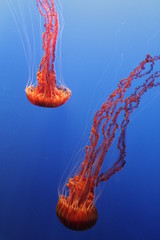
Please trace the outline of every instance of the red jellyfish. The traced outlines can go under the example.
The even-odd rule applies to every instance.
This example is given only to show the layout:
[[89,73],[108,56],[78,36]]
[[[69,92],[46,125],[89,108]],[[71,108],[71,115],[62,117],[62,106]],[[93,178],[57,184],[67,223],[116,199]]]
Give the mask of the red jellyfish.
[[[56,213],[61,223],[67,227],[74,230],[84,230],[90,228],[95,225],[98,215],[95,205],[95,189],[101,182],[106,181],[113,175],[124,167],[125,163],[126,149],[125,136],[126,138],[126,130],[129,123],[129,119],[135,108],[138,108],[141,98],[148,90],[154,87],[160,86],[160,71],[153,72],[155,63],[160,60],[160,55],[153,58],[149,55],[147,55],[146,59],[140,63],[140,65],[133,70],[128,77],[121,80],[118,85],[117,89],[113,91],[106,101],[101,107],[101,109],[96,112],[93,121],[90,137],[90,141],[89,145],[85,147],[85,156],[79,168],[73,178],[69,178],[68,183],[64,186],[63,190],[59,195],[59,199],[56,208]],[[120,151],[118,157],[111,167],[105,172],[101,172],[102,165],[105,159],[107,153],[117,135],[118,135],[117,149]],[[134,88],[132,93],[129,92],[133,89],[129,90],[133,81],[137,82],[138,86]],[[139,83],[141,79],[142,84]]]
[[55,51],[58,34],[59,26],[59,22],[58,15],[55,8],[54,0],[37,0],[37,6],[41,15],[44,17],[45,21],[44,28],[45,26],[45,31],[43,34],[43,46],[44,54],[41,61],[37,75],[38,84],[36,86],[32,85],[27,86],[25,90],[28,98],[31,103],[39,106],[46,107],[57,107],[65,103],[69,99],[71,95],[71,91],[67,88],[63,86],[56,86],[56,74],[54,69],[55,55]]

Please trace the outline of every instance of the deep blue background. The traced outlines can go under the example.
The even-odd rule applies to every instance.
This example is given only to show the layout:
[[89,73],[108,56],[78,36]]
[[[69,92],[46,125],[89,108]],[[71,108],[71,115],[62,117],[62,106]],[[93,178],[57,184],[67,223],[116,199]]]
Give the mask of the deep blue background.
[[[60,224],[55,213],[55,209],[58,198],[57,191],[61,177],[65,170],[68,162],[76,156],[76,152],[87,143],[94,113],[101,105],[116,86],[120,79],[127,76],[145,57],[147,53],[154,55],[160,54],[160,0],[149,1],[139,0],[130,1],[126,0],[114,0],[110,1],[104,0],[95,1],[87,0],[75,1],[71,0],[63,2],[63,16],[65,20],[65,26],[62,41],[62,60],[64,81],[72,91],[72,96],[68,103],[58,109],[46,109],[33,106],[28,102],[24,91],[28,78],[28,69],[24,53],[15,23],[5,0],[0,0],[0,7],[0,240],[51,240],[56,239],[61,240],[65,239],[70,240],[104,239],[115,240],[119,239],[128,240],[160,240],[160,219],[160,116],[160,89],[154,89],[146,94],[137,110],[134,114],[127,131],[127,163],[124,169],[109,180],[97,203],[99,218],[97,224],[93,229],[83,232],[70,231]],[[35,6],[33,13],[34,24],[34,15],[37,10]],[[40,62],[40,58],[37,54],[37,61]],[[38,37],[36,43],[39,48]],[[26,1],[22,1],[24,6]]]

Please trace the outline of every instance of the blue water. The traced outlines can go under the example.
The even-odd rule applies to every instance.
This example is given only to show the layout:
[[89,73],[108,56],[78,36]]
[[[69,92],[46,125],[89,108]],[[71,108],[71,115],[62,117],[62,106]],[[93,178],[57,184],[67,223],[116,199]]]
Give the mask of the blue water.
[[[28,102],[24,90],[28,80],[28,68],[24,52],[15,22],[6,1],[0,0],[0,7],[0,138],[0,240],[74,240],[102,239],[115,240],[160,240],[160,223],[160,128],[160,88],[153,89],[144,96],[138,109],[134,113],[128,127],[126,141],[127,149],[126,164],[124,168],[107,182],[99,187],[103,190],[96,204],[99,215],[98,221],[94,228],[83,232],[74,232],[64,227],[56,217],[55,209],[58,198],[57,192],[59,183],[69,161],[76,162],[76,153],[85,146],[88,140],[94,114],[116,86],[120,79],[127,76],[145,57],[148,52],[153,56],[160,54],[160,20],[159,16],[160,6],[160,0],[149,1],[139,0],[130,1],[126,0],[72,1],[63,1],[63,15],[65,22],[62,40],[62,70],[65,83],[72,91],[71,99],[64,105],[56,109],[47,109],[34,106]],[[33,21],[35,25],[34,16],[38,12],[35,5],[33,12]],[[35,39],[38,50],[40,44],[37,37]],[[39,30],[34,27],[36,33],[39,37]],[[37,62],[40,63],[40,57],[37,53]],[[26,1],[22,1],[24,6]]]

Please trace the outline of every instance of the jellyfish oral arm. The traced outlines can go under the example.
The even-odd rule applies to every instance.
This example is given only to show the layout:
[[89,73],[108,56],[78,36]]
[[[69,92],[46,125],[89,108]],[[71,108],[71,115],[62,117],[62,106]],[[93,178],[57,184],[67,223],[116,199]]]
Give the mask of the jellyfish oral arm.
[[[39,0],[37,0],[37,6],[41,15],[43,16],[45,20],[45,25],[44,23],[45,28],[45,32],[43,34],[43,46],[44,54],[42,58],[42,60],[39,67],[39,72],[43,71],[42,72],[44,73],[44,77],[48,85],[52,84],[52,86],[55,86],[56,82],[56,78],[51,78],[53,80],[50,84],[50,78],[50,74],[54,74],[54,69],[55,53],[55,49],[58,35],[59,25],[58,15],[55,9],[54,2],[55,1],[51,1],[51,6],[47,0],[46,3],[42,2]],[[53,23],[54,20],[54,25]]]
[[[93,171],[90,171],[92,176],[96,179],[95,182],[96,187],[101,181],[105,181],[109,179],[112,175],[121,170],[125,166],[126,146],[125,139],[126,135],[126,131],[129,121],[130,116],[135,109],[138,108],[141,99],[144,94],[150,89],[154,87],[160,86],[160,82],[156,81],[160,76],[160,71],[156,71],[155,73],[151,74],[153,70],[154,65],[156,61],[160,60],[160,55],[153,58],[148,54],[146,58],[140,65],[131,72],[128,78],[122,79],[118,85],[118,88],[111,94],[107,100],[102,106],[100,110],[96,112],[93,122],[90,138],[90,143],[85,149],[85,153],[86,153],[84,161],[82,163],[82,169],[90,169],[96,166]],[[118,141],[117,147],[120,151],[119,156],[114,165],[104,173],[100,173],[101,168],[106,155],[116,135],[116,130],[120,129],[120,135]],[[143,84],[135,88],[133,92],[130,96],[125,98],[125,94],[127,90],[131,87],[133,80],[138,80],[145,77],[147,77]],[[102,143],[98,147],[100,129],[103,135],[103,139]],[[123,117],[120,123],[118,125],[118,118],[123,112]]]

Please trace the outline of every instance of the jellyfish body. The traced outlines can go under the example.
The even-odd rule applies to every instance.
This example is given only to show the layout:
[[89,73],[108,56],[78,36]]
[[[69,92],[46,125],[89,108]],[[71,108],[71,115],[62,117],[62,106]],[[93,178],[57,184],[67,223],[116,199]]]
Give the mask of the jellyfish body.
[[69,228],[73,230],[79,231],[86,230],[92,227],[96,224],[98,217],[98,213],[96,208],[93,204],[92,207],[86,208],[75,207],[71,204],[67,202],[69,201],[63,196],[62,195],[59,199],[59,200],[56,207],[56,213],[58,218],[62,224]]
[[37,75],[38,84],[36,86],[31,84],[32,85],[27,85],[25,90],[28,99],[31,103],[39,106],[48,107],[57,107],[65,103],[69,99],[71,95],[71,91],[66,87],[62,85],[57,87],[56,82],[56,74],[54,69],[55,53],[56,44],[58,35],[59,25],[59,21],[57,12],[55,8],[54,0],[37,0],[37,6],[41,15],[45,18],[45,31],[43,34],[43,46],[44,54],[41,61]]
[[[156,56],[153,58],[149,55],[147,55],[146,59],[140,63],[140,65],[133,70],[128,77],[121,80],[118,85],[117,89],[113,91],[101,108],[101,109],[96,112],[93,121],[90,137],[90,141],[89,145],[85,147],[85,153],[84,158],[73,178],[69,178],[68,183],[63,187],[63,191],[60,194],[56,210],[57,215],[62,224],[74,230],[85,230],[95,225],[98,215],[95,205],[95,189],[101,182],[106,181],[113,175],[124,167],[125,163],[126,149],[126,144],[125,140],[126,136],[126,130],[129,123],[129,118],[135,109],[138,108],[141,98],[148,90],[154,87],[160,86],[160,81],[158,81],[160,77],[160,70],[153,72],[155,63],[160,60],[160,56]],[[117,144],[117,148],[119,151],[119,155],[111,167],[104,172],[100,172],[107,153],[113,142],[116,136],[117,130],[120,131]],[[134,88],[133,92],[126,95],[127,90],[131,87],[133,81],[139,80],[143,80],[143,83]]]
[[53,108],[58,107],[62,105],[67,102],[71,95],[71,91],[69,89],[62,86],[56,86],[52,87],[44,86],[35,86],[29,85],[31,86],[26,87],[26,94],[28,99],[32,104],[43,107]]
[[68,197],[62,195],[59,199],[56,209],[56,213],[58,217],[62,224],[63,224],[67,227],[74,230],[85,230],[90,228],[94,226],[96,223],[98,217],[98,213],[96,207],[95,207],[93,202],[94,198],[94,180],[92,179],[88,179],[88,181],[81,175],[75,175],[74,178],[70,178],[68,183],[67,186],[69,190],[69,194]]

